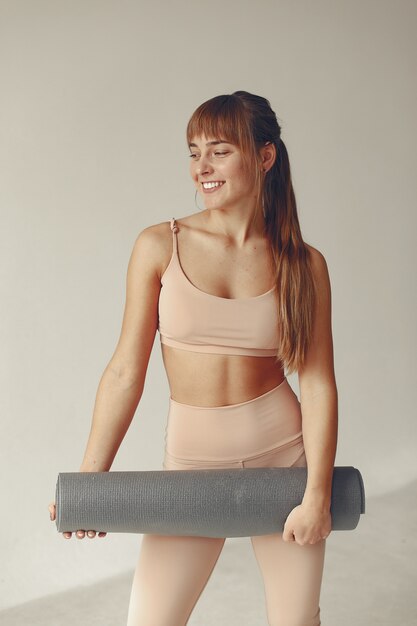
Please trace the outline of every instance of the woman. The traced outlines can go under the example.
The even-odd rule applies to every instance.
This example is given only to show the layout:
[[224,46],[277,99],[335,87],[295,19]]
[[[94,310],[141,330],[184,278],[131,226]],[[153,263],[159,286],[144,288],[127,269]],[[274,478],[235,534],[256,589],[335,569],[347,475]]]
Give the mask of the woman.
[[[331,530],[330,498],[337,439],[337,392],[333,360],[330,281],[324,255],[302,240],[287,153],[275,114],[266,99],[243,91],[212,98],[197,108],[187,126],[191,177],[204,199],[205,210],[145,228],[136,239],[128,267],[126,305],[119,343],[100,381],[88,443],[80,471],[108,471],[132,419],[143,391],[147,367],[157,329],[170,389],[163,469],[308,466],[308,478],[302,503],[289,513],[283,532],[250,538],[264,580],[268,622],[272,626],[316,626],[321,623],[319,602],[326,540]],[[219,558],[225,539],[144,534],[129,604],[128,626],[181,626],[186,624]],[[288,382],[283,370],[299,373],[300,403]],[[51,505],[51,518],[55,519],[55,507]],[[87,533],[83,530],[76,534],[82,539]]]

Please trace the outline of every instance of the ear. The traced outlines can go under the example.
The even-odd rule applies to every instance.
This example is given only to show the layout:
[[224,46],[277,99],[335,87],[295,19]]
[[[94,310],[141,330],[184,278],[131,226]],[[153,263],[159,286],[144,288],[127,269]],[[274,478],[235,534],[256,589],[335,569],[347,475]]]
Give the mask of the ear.
[[266,172],[272,167],[276,159],[276,147],[271,141],[267,141],[260,149],[261,163],[261,169]]

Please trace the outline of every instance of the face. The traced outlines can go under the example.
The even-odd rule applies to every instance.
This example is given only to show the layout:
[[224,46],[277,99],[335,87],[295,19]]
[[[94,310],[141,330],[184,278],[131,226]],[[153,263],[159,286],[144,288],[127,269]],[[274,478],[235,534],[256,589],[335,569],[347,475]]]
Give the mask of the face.
[[[254,196],[253,181],[245,174],[243,155],[237,146],[226,141],[222,141],[223,138],[207,137],[203,135],[192,139],[190,146],[190,173],[199,193],[203,196],[206,208],[229,207],[248,200],[248,196]],[[211,183],[205,187],[204,183]]]

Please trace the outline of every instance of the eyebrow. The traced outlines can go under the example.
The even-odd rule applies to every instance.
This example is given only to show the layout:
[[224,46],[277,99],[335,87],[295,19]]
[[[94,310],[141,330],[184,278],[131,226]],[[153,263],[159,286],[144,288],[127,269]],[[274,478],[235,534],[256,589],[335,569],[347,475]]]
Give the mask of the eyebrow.
[[[206,143],[206,146],[213,145],[215,145],[223,143],[231,143],[224,140],[220,140],[218,141],[211,141]],[[193,143],[190,143],[189,145],[190,149],[192,147],[198,147],[197,144]]]

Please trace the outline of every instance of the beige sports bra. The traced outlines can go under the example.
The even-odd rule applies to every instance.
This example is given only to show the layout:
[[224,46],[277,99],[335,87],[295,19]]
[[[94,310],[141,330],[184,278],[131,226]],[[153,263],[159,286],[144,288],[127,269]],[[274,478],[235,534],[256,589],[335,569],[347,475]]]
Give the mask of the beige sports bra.
[[173,217],[170,222],[173,237],[173,252],[169,263],[161,278],[161,287],[158,306],[160,342],[169,346],[195,352],[236,355],[265,356],[275,356],[278,350],[279,340],[277,333],[277,306],[274,294],[275,286],[264,294],[252,297],[230,299],[209,294],[195,287],[183,272],[178,256],[177,225]]

